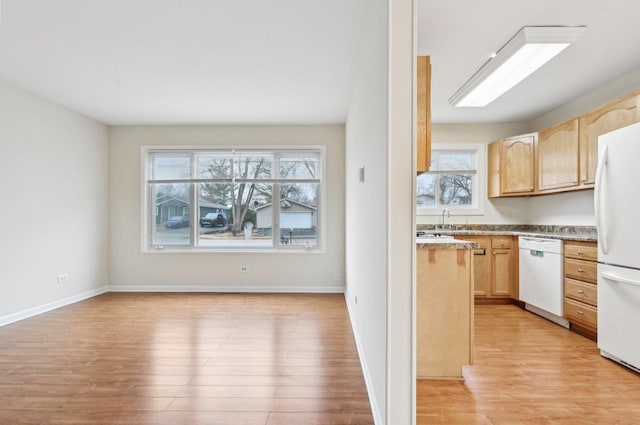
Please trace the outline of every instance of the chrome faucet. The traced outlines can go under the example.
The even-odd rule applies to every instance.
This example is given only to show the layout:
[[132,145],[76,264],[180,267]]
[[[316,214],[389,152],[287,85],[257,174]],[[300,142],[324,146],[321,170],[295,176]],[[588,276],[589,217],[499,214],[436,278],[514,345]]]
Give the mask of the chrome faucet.
[[444,231],[445,227],[445,215],[446,213],[447,217],[450,217],[450,211],[446,208],[444,208],[442,214],[442,220],[441,227]]

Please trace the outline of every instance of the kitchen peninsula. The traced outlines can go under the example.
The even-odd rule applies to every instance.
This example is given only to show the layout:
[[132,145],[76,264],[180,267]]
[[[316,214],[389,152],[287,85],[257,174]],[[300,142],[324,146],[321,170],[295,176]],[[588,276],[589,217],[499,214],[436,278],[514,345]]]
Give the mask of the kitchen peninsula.
[[442,237],[444,238],[417,238],[417,379],[462,379],[462,366],[472,364],[473,352],[473,332],[474,314],[472,249],[476,247],[477,243]]

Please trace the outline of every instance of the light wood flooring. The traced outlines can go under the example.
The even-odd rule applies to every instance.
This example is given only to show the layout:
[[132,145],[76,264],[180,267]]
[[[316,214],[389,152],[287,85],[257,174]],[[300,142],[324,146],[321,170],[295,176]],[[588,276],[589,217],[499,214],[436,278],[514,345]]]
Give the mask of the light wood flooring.
[[[417,381],[417,424],[434,425],[622,425],[640,424],[640,375],[601,357],[595,342],[567,330],[514,306],[476,305],[475,364],[464,371],[465,381]],[[630,327],[639,324],[625,324]]]
[[185,294],[126,294],[110,293],[0,328],[0,424],[33,424],[56,425],[81,424],[226,425],[323,425],[330,424],[371,425],[373,420],[343,295]]

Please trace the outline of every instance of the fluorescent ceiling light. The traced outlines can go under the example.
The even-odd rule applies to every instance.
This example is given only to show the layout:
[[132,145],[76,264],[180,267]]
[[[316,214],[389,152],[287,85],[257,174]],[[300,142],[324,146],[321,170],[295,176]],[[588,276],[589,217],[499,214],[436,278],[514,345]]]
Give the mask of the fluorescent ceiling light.
[[449,99],[449,103],[457,107],[484,107],[520,82],[581,37],[585,30],[585,26],[556,26],[554,27],[524,27],[506,44]]

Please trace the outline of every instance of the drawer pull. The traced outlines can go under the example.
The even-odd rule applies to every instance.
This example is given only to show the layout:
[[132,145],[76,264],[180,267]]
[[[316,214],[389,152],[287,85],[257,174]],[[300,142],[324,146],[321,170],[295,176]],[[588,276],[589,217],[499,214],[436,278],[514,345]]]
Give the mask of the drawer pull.
[[579,255],[583,255],[585,253],[582,251],[577,251],[578,256]]
[[578,268],[577,271],[581,273],[585,271],[584,270],[583,268]]
[[577,310],[577,313],[580,315],[584,315],[584,312],[580,310]]
[[500,242],[500,245],[503,246],[504,246],[504,242]]
[[578,292],[576,293],[580,294],[584,294],[584,290],[580,290],[582,289],[576,291]]

